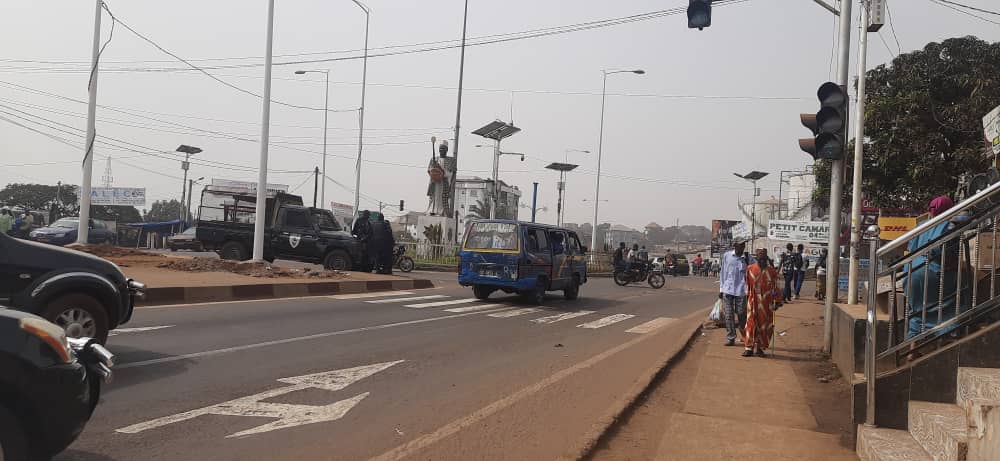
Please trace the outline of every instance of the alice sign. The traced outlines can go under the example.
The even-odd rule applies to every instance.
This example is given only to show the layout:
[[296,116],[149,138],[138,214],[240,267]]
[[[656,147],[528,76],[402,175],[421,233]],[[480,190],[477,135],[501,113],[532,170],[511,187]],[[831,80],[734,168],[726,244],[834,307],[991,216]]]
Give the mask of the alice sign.
[[768,238],[774,240],[800,242],[811,242],[822,243],[829,239],[829,222],[803,221],[771,220],[768,225]]
[[91,205],[97,205],[110,206],[114,205],[135,206],[144,206],[146,203],[146,188],[140,188],[102,187],[94,187],[91,191]]

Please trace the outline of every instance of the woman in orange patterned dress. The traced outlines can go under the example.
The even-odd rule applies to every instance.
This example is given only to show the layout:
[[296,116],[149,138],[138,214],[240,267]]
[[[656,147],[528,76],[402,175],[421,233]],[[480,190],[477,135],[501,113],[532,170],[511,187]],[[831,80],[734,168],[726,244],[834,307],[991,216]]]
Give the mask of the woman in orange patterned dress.
[[778,272],[770,263],[766,249],[758,248],[756,252],[757,263],[747,267],[747,321],[745,329],[745,350],[742,357],[749,357],[755,354],[760,357],[765,357],[764,351],[769,347],[769,343],[774,329],[773,310],[781,306],[781,297],[778,287]]

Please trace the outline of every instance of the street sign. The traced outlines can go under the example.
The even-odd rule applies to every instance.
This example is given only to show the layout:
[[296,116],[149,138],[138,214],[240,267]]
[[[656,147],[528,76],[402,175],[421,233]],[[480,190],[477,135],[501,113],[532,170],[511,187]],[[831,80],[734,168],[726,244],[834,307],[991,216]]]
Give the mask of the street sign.
[[146,202],[146,192],[145,188],[96,187],[91,188],[91,205],[113,206],[115,205],[126,206],[145,206]]
[[310,405],[273,402],[277,397],[297,391],[309,389],[318,389],[333,392],[341,390],[358,381],[382,371],[404,361],[399,360],[300,376],[278,379],[278,381],[290,385],[279,388],[224,402],[199,409],[159,418],[118,429],[118,433],[133,434],[206,415],[215,415],[276,418],[274,421],[226,436],[232,438],[257,434],[304,425],[339,420],[371,393],[366,392],[326,405]]
[[[257,182],[220,179],[213,178],[211,184],[214,186],[221,186],[225,187],[245,190],[249,193],[255,193],[257,188]],[[282,192],[287,193],[289,189],[289,185],[267,183],[267,189],[269,193]]]
[[983,121],[983,125],[986,138],[990,145],[994,154],[1000,154],[1000,105],[984,116]]
[[829,223],[824,221],[799,221],[777,220],[770,220],[768,224],[768,238],[775,240],[805,243],[810,242],[821,243],[829,240]]

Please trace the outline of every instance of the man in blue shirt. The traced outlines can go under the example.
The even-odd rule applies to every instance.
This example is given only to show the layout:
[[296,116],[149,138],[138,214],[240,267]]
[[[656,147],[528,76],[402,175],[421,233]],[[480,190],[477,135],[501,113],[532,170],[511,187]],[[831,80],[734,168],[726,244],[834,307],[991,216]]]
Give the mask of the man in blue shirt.
[[734,346],[737,335],[737,328],[739,328],[741,339],[747,316],[746,289],[747,259],[745,253],[746,242],[742,239],[735,239],[733,249],[722,255],[720,273],[720,291],[719,298],[723,300],[725,310],[727,333],[727,346]]

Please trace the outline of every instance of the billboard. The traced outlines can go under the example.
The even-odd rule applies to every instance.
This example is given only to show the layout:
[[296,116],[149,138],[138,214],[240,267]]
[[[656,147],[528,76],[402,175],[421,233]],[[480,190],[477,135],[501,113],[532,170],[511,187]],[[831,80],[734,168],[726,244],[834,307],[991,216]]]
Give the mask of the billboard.
[[91,188],[91,205],[113,206],[115,205],[124,206],[145,206],[146,202],[146,188],[96,187]]
[[732,220],[713,220],[711,231],[711,257],[715,258],[719,257],[725,251],[732,247],[733,233],[733,227],[737,225],[740,221]]
[[1000,154],[1000,107],[997,107],[984,116],[983,123],[985,136],[994,154]]
[[[212,178],[211,186],[222,186],[228,188],[245,190],[249,193],[255,193],[257,189],[257,182],[232,180]],[[289,185],[275,184],[267,183],[267,191],[272,194],[278,192],[287,193],[289,189]]]
[[807,243],[809,242],[822,243],[829,240],[829,223],[820,221],[800,221],[778,220],[770,220],[768,224],[768,238],[774,240]]

